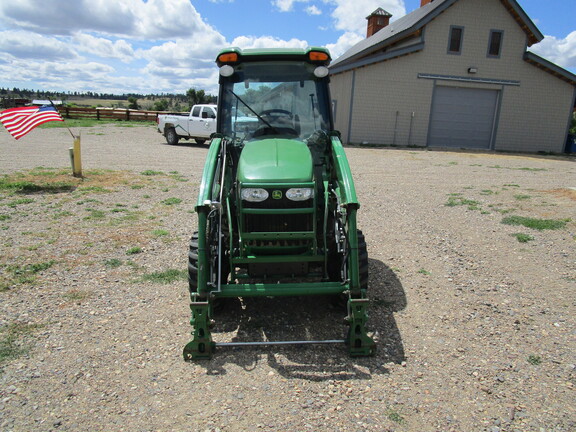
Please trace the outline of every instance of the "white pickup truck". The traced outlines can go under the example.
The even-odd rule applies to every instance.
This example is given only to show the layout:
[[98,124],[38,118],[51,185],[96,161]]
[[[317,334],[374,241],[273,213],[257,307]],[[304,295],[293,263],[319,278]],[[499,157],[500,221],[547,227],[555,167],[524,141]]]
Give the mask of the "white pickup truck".
[[209,139],[212,133],[216,132],[216,105],[194,105],[188,115],[170,114],[158,115],[157,120],[157,124],[158,132],[163,134],[168,144],[173,145],[178,144],[179,139],[194,139],[198,144],[202,144]]

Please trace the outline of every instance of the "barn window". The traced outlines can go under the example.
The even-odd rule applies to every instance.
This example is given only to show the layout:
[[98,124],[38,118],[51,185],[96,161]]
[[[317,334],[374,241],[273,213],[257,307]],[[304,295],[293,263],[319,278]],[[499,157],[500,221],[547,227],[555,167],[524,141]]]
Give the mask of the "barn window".
[[501,53],[503,36],[503,31],[499,30],[491,30],[490,33],[488,49],[488,57],[492,57],[499,58]]
[[450,54],[460,54],[462,50],[462,45],[464,28],[456,26],[451,26],[449,35],[448,52]]

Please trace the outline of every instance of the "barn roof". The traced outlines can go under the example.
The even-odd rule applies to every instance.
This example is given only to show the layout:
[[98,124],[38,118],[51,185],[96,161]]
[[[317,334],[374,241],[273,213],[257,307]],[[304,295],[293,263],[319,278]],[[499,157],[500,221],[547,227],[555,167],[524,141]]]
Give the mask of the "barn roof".
[[[371,36],[359,42],[334,61],[331,66],[332,74],[348,69],[347,65],[352,65],[357,68],[356,62],[375,52],[383,49],[411,35],[416,34],[431,21],[459,0],[435,0],[398,19]],[[543,36],[516,0],[500,0],[504,6],[527,35],[529,46],[542,40]],[[422,46],[414,48],[424,48]]]

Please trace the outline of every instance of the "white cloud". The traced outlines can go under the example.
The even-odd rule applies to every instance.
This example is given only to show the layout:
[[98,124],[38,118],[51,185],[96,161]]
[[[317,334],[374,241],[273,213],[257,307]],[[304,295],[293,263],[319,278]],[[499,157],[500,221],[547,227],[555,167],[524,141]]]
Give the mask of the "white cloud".
[[108,33],[119,33],[130,34],[134,32],[134,26],[135,22],[133,9],[136,5],[134,0],[115,2],[100,0],[76,0],[72,2],[65,0],[51,0],[49,4],[42,0],[18,0],[20,1],[4,2],[0,3],[0,15],[5,24],[13,28],[20,28],[46,34],[68,35],[78,30],[90,30]]
[[21,0],[0,3],[0,16],[5,25],[9,27],[29,30],[44,34],[69,35],[81,30],[132,38],[151,39],[170,39],[191,37],[201,32],[208,33],[217,33],[214,29],[204,22],[189,0],[73,0],[50,0],[49,8],[45,0]]
[[[65,62],[43,61],[24,59],[17,59],[7,62],[0,62],[0,75],[8,74],[12,74],[12,78],[13,86],[24,88],[30,88],[29,82],[35,82],[39,89],[55,89],[69,91],[91,90],[100,87],[99,92],[104,90],[114,70],[111,66],[105,64],[94,62]],[[18,70],[18,75],[13,73]]]
[[38,59],[51,60],[68,60],[76,58],[77,56],[73,49],[65,43],[53,38],[25,31],[4,31],[0,33],[0,52],[7,53],[16,58]]
[[321,15],[322,13],[322,12],[317,6],[313,5],[306,8],[305,7],[305,12],[309,15]]
[[103,58],[115,58],[127,63],[131,62],[134,58],[134,51],[131,45],[124,40],[118,40],[114,42],[111,40],[103,38],[98,38],[85,33],[79,33],[74,36],[74,40],[77,44],[77,48],[79,51],[93,54]]
[[559,39],[553,36],[547,36],[539,43],[531,47],[530,50],[543,57],[562,67],[572,69],[576,68],[576,31],[573,31],[563,39]]
[[330,51],[332,58],[335,59],[342,55],[345,52],[354,45],[364,39],[364,37],[354,32],[347,32],[338,38],[337,42],[333,44],[329,44],[326,46]]
[[[218,51],[228,44],[223,36],[203,21],[189,0],[50,0],[50,7],[42,0],[22,0],[6,2],[0,0],[0,28],[15,29],[0,32],[0,69],[5,82],[24,88],[39,87],[70,91],[90,90],[100,92],[163,92],[186,91],[191,85],[215,92],[218,80],[214,59]],[[125,63],[125,67],[118,66],[112,59],[117,59]],[[33,58],[39,62],[23,61]]]
[[308,46],[308,42],[294,38],[287,41],[270,36],[259,37],[249,36],[241,36],[234,39],[231,45],[233,46],[237,46],[244,49],[255,48],[304,48]]
[[182,37],[195,37],[205,34],[213,35],[217,33],[214,29],[204,22],[189,0],[148,0],[145,4],[139,0],[129,0],[137,3],[134,13],[138,20],[136,27],[138,34],[147,39],[172,39]]
[[208,64],[213,64],[219,50],[223,48],[227,45],[223,38],[214,40],[198,38],[196,39],[173,41],[166,42],[160,45],[154,46],[146,50],[137,50],[136,55],[139,58],[143,58],[159,65],[163,65],[167,67],[187,68],[191,69]]
[[310,1],[308,0],[275,0],[271,3],[275,6],[282,12],[289,12],[293,10],[293,8],[294,4],[299,2],[302,3],[307,3]]

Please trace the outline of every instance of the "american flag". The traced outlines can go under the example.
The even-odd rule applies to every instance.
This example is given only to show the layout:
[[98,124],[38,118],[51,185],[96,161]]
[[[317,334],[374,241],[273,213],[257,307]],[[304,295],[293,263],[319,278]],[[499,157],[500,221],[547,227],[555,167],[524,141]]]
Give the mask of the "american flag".
[[29,107],[23,107],[8,109],[0,112],[0,121],[14,138],[18,139],[25,135],[38,125],[51,121],[64,121],[54,106],[44,106],[40,107],[36,106],[31,106]]

